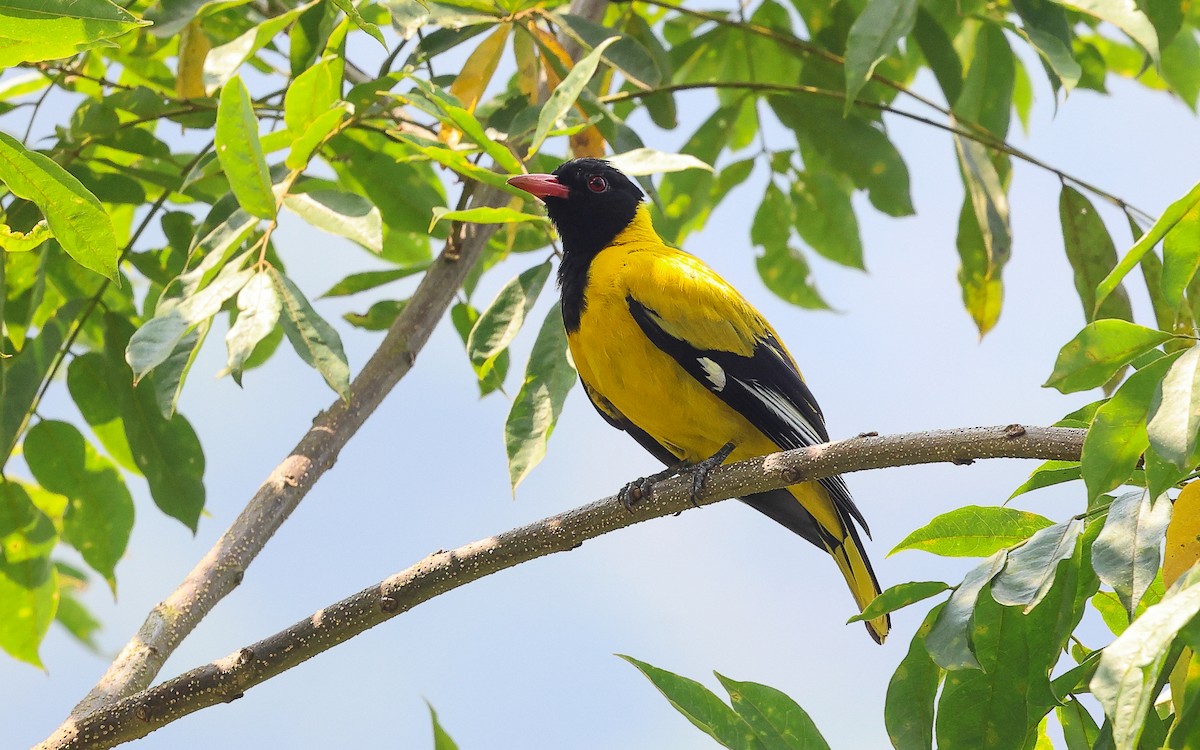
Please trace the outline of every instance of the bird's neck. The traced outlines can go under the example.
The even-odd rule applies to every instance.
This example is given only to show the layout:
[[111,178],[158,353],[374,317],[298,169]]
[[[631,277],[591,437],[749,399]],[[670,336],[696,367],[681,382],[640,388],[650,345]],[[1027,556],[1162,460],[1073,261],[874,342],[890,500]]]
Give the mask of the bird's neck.
[[563,259],[558,270],[558,279],[562,294],[562,308],[566,332],[571,333],[579,328],[581,316],[587,304],[586,291],[589,270],[593,259],[607,248],[631,243],[651,241],[661,242],[652,225],[648,207],[644,204],[639,204],[631,221],[614,235],[602,237],[559,230],[563,243]]

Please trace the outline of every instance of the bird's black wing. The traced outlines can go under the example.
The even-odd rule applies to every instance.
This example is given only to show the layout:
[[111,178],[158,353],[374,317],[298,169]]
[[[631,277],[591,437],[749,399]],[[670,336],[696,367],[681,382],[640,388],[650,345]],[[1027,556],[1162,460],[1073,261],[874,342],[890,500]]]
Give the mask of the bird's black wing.
[[[671,357],[698,382],[757,427],[782,449],[792,449],[828,442],[829,438],[819,406],[791,360],[777,340],[769,334],[757,342],[751,356],[721,350],[702,350],[666,331],[657,312],[628,295],[627,303],[632,316],[648,339]],[[853,518],[870,535],[865,519],[855,505],[842,477],[834,476],[817,480],[829,493],[843,519]],[[806,532],[792,529],[814,542]],[[774,518],[775,514],[759,508]]]

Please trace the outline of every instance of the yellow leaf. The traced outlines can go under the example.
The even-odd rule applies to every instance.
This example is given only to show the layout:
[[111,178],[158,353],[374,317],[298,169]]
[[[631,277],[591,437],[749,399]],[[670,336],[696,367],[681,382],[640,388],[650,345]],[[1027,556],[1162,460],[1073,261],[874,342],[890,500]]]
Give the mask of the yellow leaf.
[[207,94],[203,82],[203,70],[205,59],[211,48],[211,43],[201,27],[199,19],[194,19],[181,32],[179,46],[179,55],[176,88],[176,95],[183,99],[200,98]]
[[1200,559],[1200,481],[1193,481],[1185,486],[1175,501],[1171,521],[1166,532],[1165,555],[1163,565],[1163,584],[1168,588]]
[[513,47],[517,65],[517,78],[518,90],[527,97],[530,104],[536,104],[538,97],[538,84],[539,68],[532,37],[527,33],[517,33],[514,37]]
[[605,156],[605,142],[603,137],[595,126],[590,126],[575,134],[570,136],[569,140],[573,155],[577,158],[588,157],[601,158]]
[[478,46],[467,59],[462,70],[450,87],[450,93],[459,99],[467,110],[473,112],[497,67],[504,49],[510,29],[510,24],[502,24]]
[[[471,54],[466,61],[462,70],[450,87],[449,92],[456,97],[469,112],[473,112],[478,104],[497,67],[505,47],[510,28],[510,24],[505,23],[499,25]],[[460,141],[461,133],[457,130],[448,126],[441,129],[438,140],[453,147]]]

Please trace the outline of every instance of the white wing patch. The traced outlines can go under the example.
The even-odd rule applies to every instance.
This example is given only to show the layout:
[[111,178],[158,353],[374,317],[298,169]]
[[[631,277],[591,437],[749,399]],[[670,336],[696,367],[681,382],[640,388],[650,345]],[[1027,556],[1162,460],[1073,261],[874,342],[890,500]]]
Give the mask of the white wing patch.
[[716,362],[709,358],[705,357],[697,358],[698,362],[703,369],[707,378],[712,385],[714,391],[720,392],[725,388],[727,381],[725,371]]
[[755,381],[745,381],[735,377],[734,381],[756,398],[787,424],[792,427],[804,442],[787,446],[789,448],[796,448],[819,444],[825,442],[809,422],[788,399],[778,392]]

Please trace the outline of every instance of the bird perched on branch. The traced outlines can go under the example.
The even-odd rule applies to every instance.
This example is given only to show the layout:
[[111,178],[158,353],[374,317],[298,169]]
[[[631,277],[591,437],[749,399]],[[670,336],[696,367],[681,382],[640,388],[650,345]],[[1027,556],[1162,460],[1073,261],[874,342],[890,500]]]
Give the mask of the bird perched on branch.
[[[821,411],[777,333],[744,297],[699,259],[666,245],[654,230],[639,187],[605,160],[582,158],[563,163],[553,174],[529,174],[511,178],[508,183],[541,199],[563,242],[563,257],[558,273],[568,344],[588,398],[607,422],[625,432],[672,469],[627,485],[620,495],[627,507],[658,480],[687,467],[693,471],[693,494],[700,491],[707,471],[727,460],[734,461],[829,441]],[[870,533],[841,476],[743,497],[743,501],[832,555],[861,611],[880,591],[854,523]],[[869,634],[882,644],[891,624],[888,616],[866,621]]]

